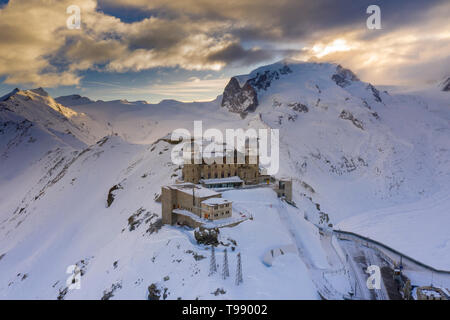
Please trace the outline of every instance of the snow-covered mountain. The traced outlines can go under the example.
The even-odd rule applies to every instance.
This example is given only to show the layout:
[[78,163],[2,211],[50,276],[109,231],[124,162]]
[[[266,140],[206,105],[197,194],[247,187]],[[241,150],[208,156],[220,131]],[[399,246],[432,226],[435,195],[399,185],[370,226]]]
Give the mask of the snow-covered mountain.
[[[411,92],[390,88],[389,92],[359,80],[351,71],[335,64],[283,61],[231,79],[222,96],[211,102],[185,103],[169,100],[156,104],[125,101],[92,101],[72,96],[53,99],[42,89],[14,91],[0,103],[0,298],[129,298],[146,299],[150,284],[169,299],[179,298],[317,298],[314,275],[308,271],[312,265],[321,269],[337,269],[334,255],[323,242],[314,224],[329,225],[370,236],[437,268],[450,269],[450,238],[448,231],[450,200],[450,109],[448,93],[436,88]],[[275,128],[280,130],[280,170],[277,176],[293,177],[296,209],[281,202],[268,188],[225,192],[224,197],[233,200],[236,206],[252,212],[255,218],[236,227],[222,229],[220,237],[223,243],[217,250],[219,263],[224,245],[243,253],[244,285],[236,288],[231,280],[208,276],[209,248],[195,243],[192,230],[160,225],[160,205],[156,200],[162,185],[172,182],[181,175],[181,169],[170,161],[171,144],[164,137],[178,127],[192,130],[194,120],[203,120],[203,128]],[[260,260],[267,250],[292,243],[296,243],[301,255],[285,255],[269,268]],[[66,283],[68,265],[77,264],[82,270],[82,289],[68,291]],[[234,268],[235,256],[230,254],[230,267]]]
[[61,104],[70,107],[76,105],[81,105],[93,103],[95,101],[93,101],[87,97],[81,96],[77,94],[72,94],[74,95],[60,96],[54,100]]

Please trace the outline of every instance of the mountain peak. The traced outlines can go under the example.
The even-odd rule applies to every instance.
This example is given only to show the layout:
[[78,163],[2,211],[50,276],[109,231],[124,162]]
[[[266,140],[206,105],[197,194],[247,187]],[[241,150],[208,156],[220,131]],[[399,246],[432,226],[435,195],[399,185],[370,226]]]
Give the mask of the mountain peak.
[[332,76],[332,80],[336,82],[336,84],[344,88],[344,87],[349,86],[352,82],[359,81],[359,79],[351,70],[344,68],[340,65],[337,65],[336,69],[336,73]]
[[22,90],[18,88],[16,88],[9,93],[1,97],[0,96],[0,101],[6,101],[10,99],[11,97],[17,95],[15,94],[24,95],[29,95],[31,92],[31,95],[38,95],[42,97],[49,97],[49,94],[41,87],[38,88],[25,90]]
[[71,94],[73,95],[61,96],[56,98],[55,101],[65,106],[71,107],[72,106],[89,104],[94,102],[94,101],[87,97],[79,95],[80,94]]
[[289,59],[285,59],[270,65],[260,67],[245,75],[236,76],[231,78],[224,91],[221,105],[232,112],[239,113],[244,116],[249,112],[254,112],[261,102],[264,96],[276,95],[280,94],[292,98],[301,91],[304,91],[303,96],[309,96],[314,95],[316,100],[322,89],[330,88],[332,92],[336,86],[346,90],[356,84],[363,87],[373,95],[376,102],[381,102],[378,91],[373,86],[362,83],[352,71],[334,63],[328,63],[306,62]]
[[50,95],[41,87],[37,88],[28,90],[36,94],[40,95],[44,97],[48,97]]
[[7,100],[12,96],[19,92],[21,90],[18,88],[16,88],[7,94],[1,97],[0,96],[0,101],[5,101]]

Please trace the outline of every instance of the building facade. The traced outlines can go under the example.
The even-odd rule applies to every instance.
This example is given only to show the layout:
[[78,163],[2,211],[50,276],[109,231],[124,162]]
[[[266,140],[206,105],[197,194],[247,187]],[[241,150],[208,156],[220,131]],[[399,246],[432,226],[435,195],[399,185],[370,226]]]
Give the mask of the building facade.
[[181,183],[162,187],[161,195],[162,215],[162,223],[171,225],[176,224],[187,225],[194,228],[198,227],[209,221],[230,217],[232,214],[232,202],[221,198],[221,194],[210,189],[190,183]]
[[211,198],[206,200],[202,201],[202,217],[206,219],[215,220],[219,219],[228,218],[232,216],[232,203],[228,200],[220,198]]
[[213,179],[201,179],[200,182],[201,185],[207,188],[217,189],[238,188],[242,186],[244,182],[244,181],[237,176],[232,176],[232,177]]
[[227,163],[227,158],[223,157],[221,163],[206,164],[203,159],[201,164],[189,163],[184,164],[182,171],[182,177],[185,182],[189,182],[197,184],[202,180],[228,178],[236,176],[243,180],[245,184],[257,184],[259,181],[259,157],[250,158],[247,154],[245,157],[243,163],[237,163],[238,159],[235,152],[234,160],[229,161],[232,163]]
[[[217,144],[206,141],[202,141],[198,143],[191,140],[190,151],[186,152],[191,155],[185,161],[182,171],[182,178],[184,182],[189,182],[197,184],[202,180],[229,178],[237,176],[246,184],[257,184],[259,181],[259,157],[257,149],[251,148],[249,140],[245,142],[244,152],[240,152],[235,149],[229,148],[225,143],[221,144]],[[200,150],[205,150],[205,144],[208,144],[208,147],[215,144],[215,146],[209,155],[207,161],[205,161],[205,154]]]
[[291,179],[283,178],[285,179],[280,179],[278,182],[278,184],[275,190],[277,192],[277,196],[281,198],[285,198],[288,202],[292,202],[292,181]]

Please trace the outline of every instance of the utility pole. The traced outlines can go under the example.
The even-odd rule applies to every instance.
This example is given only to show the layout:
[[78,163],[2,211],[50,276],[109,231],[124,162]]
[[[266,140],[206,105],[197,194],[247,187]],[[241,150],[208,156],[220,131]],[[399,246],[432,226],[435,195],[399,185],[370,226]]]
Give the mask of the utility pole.
[[211,254],[210,267],[209,276],[210,276],[217,272],[217,268],[215,256],[215,250],[214,246],[211,246]]
[[227,279],[225,278],[229,277],[229,272],[228,261],[227,254],[227,250],[225,247],[224,254],[223,270],[222,275],[223,279]]
[[241,256],[239,252],[237,255],[237,263],[236,280],[236,284],[237,286],[243,283],[242,268],[241,260]]

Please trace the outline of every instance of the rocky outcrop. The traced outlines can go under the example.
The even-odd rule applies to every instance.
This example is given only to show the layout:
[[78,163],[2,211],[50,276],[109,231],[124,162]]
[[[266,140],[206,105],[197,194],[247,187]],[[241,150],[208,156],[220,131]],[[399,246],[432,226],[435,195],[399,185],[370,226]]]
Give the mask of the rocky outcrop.
[[115,191],[116,191],[123,188],[122,187],[119,183],[118,185],[113,185],[115,186],[111,187],[108,193],[107,202],[107,207],[109,208],[115,199]]
[[442,87],[442,91],[444,91],[449,92],[450,90],[450,77],[449,77],[443,82]]
[[341,114],[338,116],[342,119],[351,121],[353,124],[355,126],[360,129],[364,130],[362,122],[358,119],[354,117],[352,113],[346,110],[342,110]]
[[309,112],[309,108],[306,105],[299,102],[294,102],[296,103],[288,103],[288,107],[292,108],[294,111],[306,113]]
[[224,91],[222,101],[222,107],[226,108],[230,111],[244,115],[255,110],[258,105],[258,102],[256,90],[247,81],[242,88],[241,88],[238,80],[235,77],[231,78]]
[[215,228],[216,229],[211,229],[199,228],[194,231],[194,236],[197,241],[197,243],[201,244],[210,245],[216,245],[220,242],[218,242],[219,229]]
[[229,111],[239,113],[243,116],[250,112],[255,111],[258,105],[258,99],[257,92],[263,90],[267,90],[272,84],[274,80],[278,80],[282,75],[286,75],[293,72],[289,67],[290,66],[285,65],[277,70],[266,70],[262,72],[257,72],[252,78],[248,79],[242,87],[236,77],[231,78],[224,91],[222,99],[222,107],[226,107]]
[[286,64],[285,66],[277,70],[267,70],[262,73],[258,72],[255,77],[251,78],[247,82],[255,88],[259,90],[267,90],[271,85],[273,81],[274,80],[278,80],[280,79],[280,75],[285,75],[293,72],[292,71]]
[[161,298],[165,300],[168,296],[168,288],[166,287],[164,287],[157,283],[152,283],[148,288],[148,300],[160,300]]
[[339,86],[343,88],[350,85],[353,81],[360,81],[357,77],[351,70],[343,68],[340,64],[336,68],[336,73],[331,76],[332,80]]
[[376,101],[381,103],[382,102],[382,98],[381,100],[379,89],[378,91],[372,84],[368,84],[367,89],[371,91],[375,100]]

